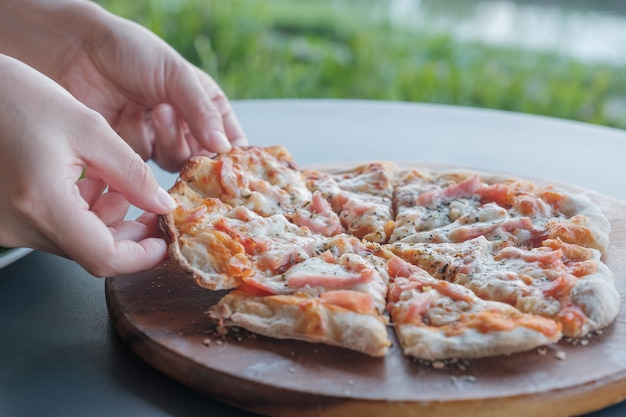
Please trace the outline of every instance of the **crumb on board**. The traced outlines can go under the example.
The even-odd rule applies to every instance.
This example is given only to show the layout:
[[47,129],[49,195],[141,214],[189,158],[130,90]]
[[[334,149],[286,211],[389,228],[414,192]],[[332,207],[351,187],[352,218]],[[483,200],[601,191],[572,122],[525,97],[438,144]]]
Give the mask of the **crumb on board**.
[[575,346],[578,345],[587,346],[592,340],[595,337],[601,336],[603,333],[603,329],[598,329],[589,332],[583,336],[575,338],[573,337],[569,337],[563,338],[564,341],[569,343]]
[[[425,360],[417,360],[421,364],[437,370],[458,371],[465,372],[470,366],[470,361],[466,359],[450,358],[451,359],[429,361]],[[468,374],[458,375],[450,374],[449,378],[451,382],[456,384],[465,383],[474,383],[478,379],[473,375]]]
[[461,376],[450,375],[450,381],[453,383],[457,384],[466,382],[468,383],[472,383],[476,382],[476,377],[472,375],[459,375]]
[[454,369],[462,371],[466,371],[470,365],[470,360],[466,359],[453,358],[436,360],[426,360],[422,359],[412,358],[413,361],[418,363],[426,367],[439,370],[448,369]]
[[229,330],[227,327],[223,326],[218,326],[215,331],[216,334],[220,336],[225,336],[227,333],[228,335]]
[[[556,350],[553,357],[559,360],[565,360],[566,358],[566,352],[561,350]],[[536,350],[538,354],[542,356],[546,356],[548,353],[548,347],[540,347]]]
[[256,339],[257,335],[251,332],[247,332],[237,327],[218,326],[213,329],[203,332],[207,336],[200,342],[208,347],[213,344],[222,345],[229,341],[235,341],[240,342],[244,340],[244,338],[251,339]]
[[[594,330],[580,337],[564,337],[561,341],[569,344],[573,346],[585,346],[589,345],[594,337],[599,336],[603,334],[603,329],[597,329],[599,330]],[[554,348],[549,346],[541,346],[536,349],[537,354],[542,356],[546,356],[549,350],[556,350],[554,357],[560,360],[566,360],[566,351],[557,350],[558,347]]]

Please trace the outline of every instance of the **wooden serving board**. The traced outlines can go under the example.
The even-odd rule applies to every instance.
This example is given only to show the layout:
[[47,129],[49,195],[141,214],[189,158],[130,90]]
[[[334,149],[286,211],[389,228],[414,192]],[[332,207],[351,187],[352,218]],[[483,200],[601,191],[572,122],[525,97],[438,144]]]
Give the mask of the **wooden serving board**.
[[596,410],[626,399],[626,258],[626,202],[590,192],[586,192],[605,213],[612,225],[611,246],[604,259],[614,274],[622,302],[617,320],[601,333],[583,341],[563,341],[546,349],[484,359],[430,364],[405,357],[395,342],[386,358],[373,358],[344,349],[296,341],[270,339],[243,331],[221,335],[205,313],[225,293],[215,293],[198,287],[169,262],[147,272],[106,279],[106,295],[110,314],[117,332],[137,354],[162,372],[211,397],[250,411],[271,416],[380,416],[479,417],[573,416]]

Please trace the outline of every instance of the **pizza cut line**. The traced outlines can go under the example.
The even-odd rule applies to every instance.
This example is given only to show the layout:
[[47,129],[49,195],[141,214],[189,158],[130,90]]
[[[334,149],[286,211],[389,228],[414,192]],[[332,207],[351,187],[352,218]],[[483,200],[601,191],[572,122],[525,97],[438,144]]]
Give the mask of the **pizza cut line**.
[[159,217],[160,226],[169,245],[170,256],[202,287],[212,290],[230,290],[210,311],[210,317],[222,326],[236,326],[264,336],[332,345],[383,358],[392,344],[391,328],[405,354],[420,359],[476,358],[525,351],[569,337],[581,337],[609,325],[616,318],[620,302],[611,271],[601,260],[609,245],[610,224],[600,210],[586,198],[552,186],[540,186],[527,180],[462,170],[435,172],[403,168],[389,161],[372,161],[338,172],[299,169],[288,151],[282,146],[260,147],[250,146],[214,156],[190,158],[169,192],[179,203],[173,214]]

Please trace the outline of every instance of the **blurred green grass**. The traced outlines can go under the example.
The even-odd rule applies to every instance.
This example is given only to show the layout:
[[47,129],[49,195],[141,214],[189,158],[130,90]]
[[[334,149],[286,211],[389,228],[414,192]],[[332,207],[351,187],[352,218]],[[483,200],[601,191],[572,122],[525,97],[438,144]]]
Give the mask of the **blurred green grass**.
[[626,102],[626,77],[618,66],[581,62],[556,54],[458,41],[449,36],[422,34],[407,31],[374,18],[367,8],[348,0],[165,0],[153,1],[99,0],[101,5],[113,12],[142,24],[163,38],[186,58],[212,75],[231,99],[266,98],[352,98],[440,103],[500,109],[551,116],[622,128],[626,128],[626,118],[620,112]]

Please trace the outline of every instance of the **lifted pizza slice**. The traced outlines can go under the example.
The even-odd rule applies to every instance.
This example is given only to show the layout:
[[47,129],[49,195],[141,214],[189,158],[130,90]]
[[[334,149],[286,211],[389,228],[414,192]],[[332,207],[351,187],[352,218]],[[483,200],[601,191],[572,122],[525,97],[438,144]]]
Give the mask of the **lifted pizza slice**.
[[289,222],[283,215],[279,214],[263,217],[242,206],[234,208],[214,198],[206,198],[201,206],[188,208],[180,205],[169,217],[168,221],[161,222],[161,227],[170,243],[169,248],[170,256],[174,259],[202,286],[209,289],[220,290],[235,288],[247,280],[254,278],[260,280],[267,279],[283,272],[293,265],[306,259],[315,254],[318,237],[305,228],[299,227]]
[[239,148],[234,148],[228,153],[219,154],[212,158],[199,156],[191,158],[183,167],[177,182],[170,191],[174,197],[187,193],[189,188],[201,198],[216,198],[233,207],[243,206],[260,215],[265,216],[284,213],[311,200],[311,194],[305,184],[301,174],[291,156],[283,146],[266,147],[250,146]]

